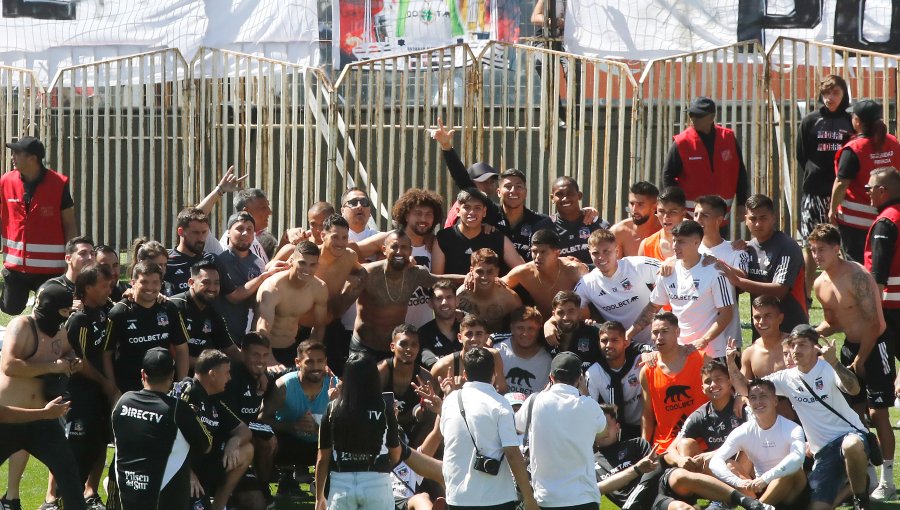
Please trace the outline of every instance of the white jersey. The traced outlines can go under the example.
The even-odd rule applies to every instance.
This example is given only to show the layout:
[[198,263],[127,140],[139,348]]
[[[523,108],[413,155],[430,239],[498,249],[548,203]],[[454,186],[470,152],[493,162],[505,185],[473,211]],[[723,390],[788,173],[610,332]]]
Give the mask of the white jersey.
[[774,480],[791,474],[802,468],[805,457],[805,440],[803,429],[797,424],[779,415],[770,429],[762,429],[754,418],[744,423],[730,433],[722,445],[718,448],[709,464],[714,475],[735,488],[743,480],[733,473],[725,462],[740,452],[744,452],[752,462],[755,472],[755,477],[761,478],[769,484]]
[[[661,262],[650,257],[632,256],[618,260],[616,272],[608,279],[596,268],[581,278],[574,290],[582,298],[581,308],[587,308],[589,303],[593,304],[606,320],[613,320],[621,323],[628,329],[638,317],[646,305],[650,302],[651,288],[655,283]],[[650,329],[646,328],[635,336],[634,341],[650,345]]]
[[831,441],[853,431],[852,427],[846,422],[827,409],[811,395],[801,381],[805,381],[822,400],[826,402],[859,430],[866,430],[856,413],[851,408],[841,392],[844,388],[840,386],[835,370],[824,359],[819,359],[809,373],[804,374],[796,367],[779,371],[764,377],[774,383],[778,394],[789,398],[799,418],[804,425],[810,449],[814,454]]
[[[724,275],[712,265],[704,266],[699,262],[689,269],[684,266],[682,260],[677,260],[672,274],[668,277],[658,276],[651,300],[655,304],[661,306],[670,305],[674,314],[678,317],[680,332],[679,343],[687,344],[700,338],[716,323],[717,309],[734,305],[734,295]],[[707,356],[715,358],[724,357],[727,340],[727,330],[710,342],[704,351]]]
[[503,363],[503,369],[509,392],[517,392],[529,395],[544,388],[549,380],[550,368],[552,357],[546,350],[540,349],[535,355],[528,359],[522,358],[516,355],[511,345],[512,340],[508,339],[493,345],[498,351]]
[[[357,314],[357,308],[355,300],[348,308],[341,317],[341,321],[345,329],[349,331],[354,331]],[[380,232],[367,226],[363,231],[357,233],[350,229],[349,232],[349,242],[359,242]]]
[[404,499],[409,499],[415,495],[415,491],[425,478],[414,471],[404,462],[400,462],[391,472],[392,491],[395,498]]
[[[433,310],[430,305],[430,299],[428,294],[425,289],[419,286],[415,290],[409,301],[405,322],[419,328],[434,319],[434,315]],[[424,267],[430,271],[431,267],[431,252],[427,249],[425,245],[413,247],[412,256],[416,261],[417,264]]]
[[[701,243],[699,249],[700,255],[710,254],[729,265],[746,272],[749,258],[749,254],[743,250],[738,251],[733,249],[730,241],[725,240],[721,243],[711,248],[707,247]],[[738,345],[742,345],[742,335],[740,323],[740,315],[736,308],[733,314],[731,323],[728,328],[726,337],[736,338]],[[737,292],[732,284],[728,283],[733,296],[737,296]]]
[[[626,354],[626,364],[617,371],[607,368],[596,362],[588,368],[585,375],[588,394],[592,399],[601,403],[608,403],[617,405],[622,411],[624,422],[631,425],[640,427],[643,403],[641,387],[639,380],[640,367],[640,356],[634,356],[631,360]],[[614,383],[620,384],[622,401],[617,401]]]

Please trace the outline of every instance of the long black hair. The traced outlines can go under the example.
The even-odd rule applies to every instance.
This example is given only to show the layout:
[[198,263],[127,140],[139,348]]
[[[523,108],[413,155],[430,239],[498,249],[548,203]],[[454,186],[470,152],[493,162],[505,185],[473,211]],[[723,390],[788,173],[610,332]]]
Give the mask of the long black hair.
[[359,424],[367,420],[369,410],[379,410],[384,409],[384,401],[382,397],[380,379],[376,361],[373,357],[364,354],[354,353],[348,359],[344,368],[341,393],[334,403],[331,419],[335,435],[351,441],[344,445],[347,451],[360,451],[366,443],[360,432]]

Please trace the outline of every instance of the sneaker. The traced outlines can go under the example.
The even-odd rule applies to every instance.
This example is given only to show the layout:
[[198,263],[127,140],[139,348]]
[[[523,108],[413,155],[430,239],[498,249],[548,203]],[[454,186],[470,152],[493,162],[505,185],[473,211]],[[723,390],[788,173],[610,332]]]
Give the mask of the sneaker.
[[48,502],[44,501],[38,508],[38,510],[61,510],[57,500],[56,500]]
[[869,502],[868,498],[856,496],[853,499],[853,510],[869,510]]
[[101,499],[100,496],[96,494],[85,499],[85,506],[86,510],[107,510]]
[[17,498],[15,499],[7,499],[5,494],[0,500],[0,506],[5,510],[22,510],[21,504],[21,500]]
[[282,476],[278,482],[278,488],[276,494],[278,497],[287,498],[300,498],[304,493],[301,491],[299,483],[291,476]]
[[894,486],[890,485],[885,482],[881,482],[870,494],[870,499],[877,501],[888,501],[894,499],[896,496],[896,490]]

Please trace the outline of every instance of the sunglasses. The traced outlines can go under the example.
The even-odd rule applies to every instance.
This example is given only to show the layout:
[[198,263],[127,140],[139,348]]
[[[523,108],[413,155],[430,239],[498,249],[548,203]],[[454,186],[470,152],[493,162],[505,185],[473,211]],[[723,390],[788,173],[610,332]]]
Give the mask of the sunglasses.
[[344,207],[356,207],[360,206],[365,207],[370,207],[370,202],[368,198],[361,197],[359,198],[353,198],[348,200],[344,203]]

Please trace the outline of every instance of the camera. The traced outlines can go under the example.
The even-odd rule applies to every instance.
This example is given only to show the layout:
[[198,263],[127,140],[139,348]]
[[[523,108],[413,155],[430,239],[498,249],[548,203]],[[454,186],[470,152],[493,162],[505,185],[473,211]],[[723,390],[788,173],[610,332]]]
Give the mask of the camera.
[[473,468],[478,471],[491,475],[496,476],[499,472],[502,461],[482,455],[476,452],[473,462]]

